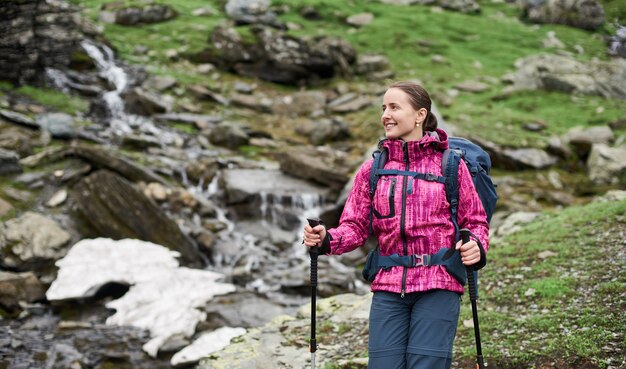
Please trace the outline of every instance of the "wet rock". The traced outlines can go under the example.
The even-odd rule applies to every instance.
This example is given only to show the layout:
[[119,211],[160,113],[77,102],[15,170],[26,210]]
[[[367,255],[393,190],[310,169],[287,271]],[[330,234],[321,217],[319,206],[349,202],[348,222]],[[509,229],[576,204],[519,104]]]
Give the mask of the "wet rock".
[[126,110],[132,114],[147,115],[166,113],[172,110],[173,104],[173,99],[171,96],[163,95],[145,91],[141,88],[134,88],[123,94],[126,105]]
[[183,262],[188,265],[202,265],[202,260],[194,243],[187,235],[183,233],[177,224],[165,214],[163,210],[129,182],[115,173],[105,170],[100,170],[78,182],[74,189],[73,196],[76,202],[76,220],[90,229],[97,235],[116,239],[129,238],[134,238],[152,242],[168,247],[181,253]]
[[27,212],[17,218],[8,220],[0,225],[0,252],[2,256],[2,266],[20,270],[31,270],[50,265],[66,253],[65,245],[70,241],[70,234],[58,226],[56,222],[39,213]]
[[66,139],[70,139],[76,137],[76,131],[74,127],[74,119],[70,115],[63,113],[49,113],[37,116],[36,121],[40,128],[50,133],[53,138]]
[[302,211],[294,199],[308,196],[317,199],[323,199],[328,198],[329,190],[284,174],[277,170],[249,169],[230,169],[224,171],[221,180],[226,192],[226,202],[233,207],[238,217],[246,219],[263,217],[263,209],[272,209],[278,212],[274,217],[271,213],[264,216],[273,217],[276,221],[287,222],[284,229],[291,229],[300,222],[298,212]]
[[33,272],[15,273],[0,271],[0,305],[7,309],[13,309],[18,307],[20,302],[27,302],[31,303],[37,301],[43,300],[45,297],[45,289],[42,283],[37,278]]
[[154,358],[168,340],[192,336],[196,326],[206,316],[198,309],[213,297],[235,291],[235,286],[216,282],[224,276],[215,272],[179,267],[176,257],[180,254],[155,244],[136,240],[125,240],[117,241],[101,239],[83,240],[73,246],[65,258],[57,262],[59,269],[58,276],[45,294],[49,301],[58,301],[72,299],[81,299],[95,295],[104,284],[115,282],[133,286],[123,297],[107,303],[107,307],[115,310],[115,314],[107,318],[106,325],[133,326],[150,330],[151,338],[142,348]]
[[618,26],[615,35],[611,36],[609,40],[609,46],[608,51],[609,55],[623,57],[621,58],[626,58],[626,26]]

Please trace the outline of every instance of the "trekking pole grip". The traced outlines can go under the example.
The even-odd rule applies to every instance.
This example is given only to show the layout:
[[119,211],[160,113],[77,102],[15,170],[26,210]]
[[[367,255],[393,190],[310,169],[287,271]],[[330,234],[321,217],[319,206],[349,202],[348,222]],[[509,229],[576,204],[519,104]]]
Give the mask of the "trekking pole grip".
[[[477,300],[477,293],[473,267],[471,266],[466,266],[467,277],[468,283],[468,287],[471,300]],[[467,228],[460,229],[460,234],[463,245],[464,244],[470,241],[470,232]]]
[[[317,286],[317,273],[318,275],[317,267],[318,269],[317,262],[317,258],[319,254],[319,246],[310,247],[309,253],[311,258],[311,284],[313,287]],[[317,218],[307,218],[308,223],[312,228],[320,224],[321,224],[321,219]]]

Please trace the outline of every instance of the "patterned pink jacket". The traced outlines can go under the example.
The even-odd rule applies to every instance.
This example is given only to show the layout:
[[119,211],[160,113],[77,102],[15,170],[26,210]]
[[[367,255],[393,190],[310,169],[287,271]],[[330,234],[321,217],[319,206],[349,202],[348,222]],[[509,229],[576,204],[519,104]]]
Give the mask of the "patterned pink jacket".
[[[356,176],[353,187],[345,205],[338,227],[328,230],[331,254],[340,254],[351,251],[363,245],[369,234],[371,206],[374,210],[372,226],[380,247],[381,255],[435,254],[443,247],[454,247],[455,231],[450,218],[450,208],[446,199],[444,184],[420,180],[405,176],[384,176],[380,178],[373,200],[369,197],[369,175],[373,159],[363,163]],[[383,145],[389,150],[389,157],[385,169],[396,169],[441,175],[443,150],[448,148],[447,134],[438,128],[437,134],[425,134],[421,140],[406,143],[400,140],[386,140]],[[380,271],[371,285],[371,291],[386,291],[398,293],[407,293],[425,291],[433,289],[442,289],[463,293],[463,286],[447,272],[443,266],[436,266],[407,268],[402,266]],[[462,160],[458,176],[459,188],[458,222],[460,228],[468,228],[481,242],[486,253],[488,247],[488,225],[483,207],[474,187],[470,174]],[[411,192],[407,191],[409,181],[413,181]]]

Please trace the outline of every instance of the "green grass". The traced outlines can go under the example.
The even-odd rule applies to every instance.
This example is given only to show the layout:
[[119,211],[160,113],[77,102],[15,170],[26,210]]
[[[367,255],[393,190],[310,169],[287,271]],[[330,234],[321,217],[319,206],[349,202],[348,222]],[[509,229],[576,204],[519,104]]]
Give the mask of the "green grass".
[[89,106],[89,104],[87,100],[83,98],[69,95],[59,91],[55,90],[30,86],[22,86],[13,90],[16,92],[29,97],[38,103],[58,111],[67,113],[72,115],[78,113],[86,112]]
[[[579,358],[586,358],[602,369],[617,363],[611,360],[622,360],[614,353],[626,350],[626,318],[623,314],[626,304],[626,277],[622,274],[626,264],[623,247],[624,231],[626,223],[626,201],[571,207],[545,216],[506,238],[503,242],[491,246],[488,267],[481,272],[478,305],[485,358],[500,367],[534,367],[547,358],[559,358],[571,364]],[[469,359],[475,354],[472,330],[460,325],[456,346],[462,357]],[[463,303],[461,320],[471,319],[470,303]],[[538,256],[543,250],[555,253],[543,260]],[[613,352],[607,351],[606,347],[613,348]]]

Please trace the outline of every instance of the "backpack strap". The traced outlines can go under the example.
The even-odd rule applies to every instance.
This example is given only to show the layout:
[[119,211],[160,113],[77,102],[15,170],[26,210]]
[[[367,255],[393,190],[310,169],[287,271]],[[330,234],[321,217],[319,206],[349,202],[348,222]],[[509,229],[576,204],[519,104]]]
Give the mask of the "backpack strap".
[[378,268],[388,269],[393,266],[416,267],[427,267],[435,265],[441,265],[445,267],[449,274],[453,276],[457,281],[463,285],[466,283],[466,269],[461,261],[460,253],[456,252],[452,254],[452,257],[444,258],[444,256],[449,249],[450,248],[441,248],[436,254],[426,254],[401,256],[397,254],[393,254],[388,256],[384,256],[378,255],[377,264]]
[[451,214],[450,218],[455,228],[455,242],[460,239],[459,227],[457,217],[459,196],[458,173],[462,153],[457,150],[447,149],[443,152],[442,161],[442,173],[445,180],[446,199],[450,205]]

